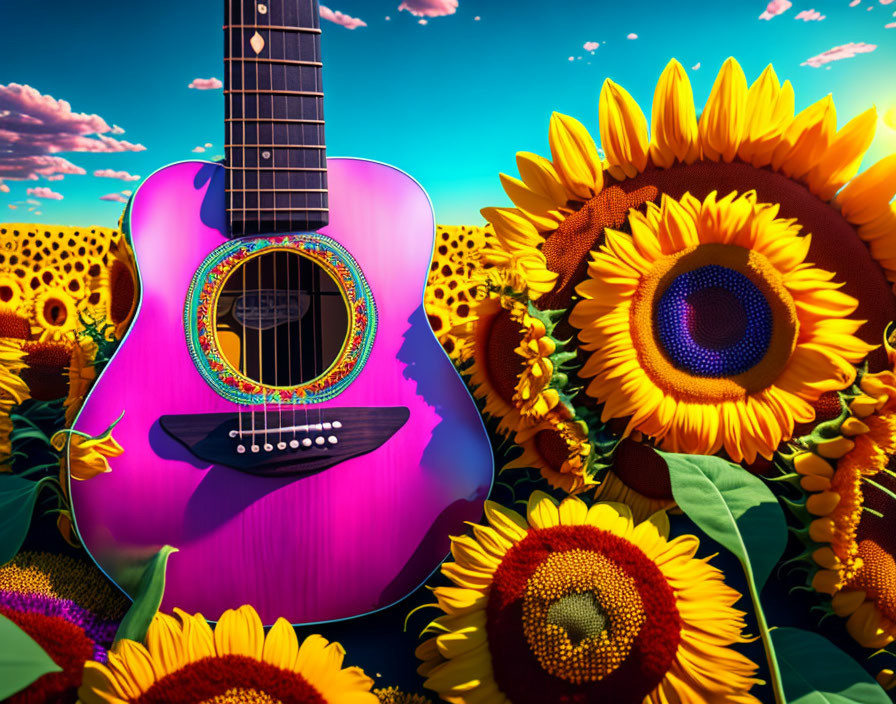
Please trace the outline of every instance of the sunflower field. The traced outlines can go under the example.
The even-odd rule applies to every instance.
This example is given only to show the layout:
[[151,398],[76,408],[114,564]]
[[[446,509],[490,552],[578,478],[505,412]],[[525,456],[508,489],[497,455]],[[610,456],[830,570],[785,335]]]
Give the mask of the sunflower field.
[[12,702],[156,703],[451,704],[886,704],[896,696],[896,526],[890,522],[896,491],[896,154],[861,168],[878,120],[873,107],[839,127],[830,95],[796,114],[794,90],[769,67],[751,83],[735,59],[727,60],[700,110],[686,71],[673,59],[659,77],[649,118],[624,88],[607,79],[600,92],[594,134],[575,118],[554,112],[549,123],[550,156],[518,152],[518,176],[499,175],[510,203],[482,209],[485,225],[438,226],[424,304],[432,330],[468,385],[487,425],[499,470],[480,521],[449,540],[441,570],[411,596],[380,612],[341,622],[296,626],[281,618],[266,630],[251,603],[225,612],[216,623],[179,609],[160,612],[168,548],[146,565],[133,603],[97,568],[80,545],[67,487],[111,471],[122,452],[113,426],[95,438],[69,430],[87,394],[127,332],[139,302],[138,265],[121,230],[0,224],[0,700]]

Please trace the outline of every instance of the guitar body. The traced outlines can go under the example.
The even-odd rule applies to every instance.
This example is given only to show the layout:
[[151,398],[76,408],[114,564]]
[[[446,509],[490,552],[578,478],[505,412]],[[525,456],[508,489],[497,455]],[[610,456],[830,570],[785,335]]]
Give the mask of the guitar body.
[[129,230],[141,278],[140,306],[128,334],[92,390],[74,429],[97,436],[121,416],[113,432],[125,453],[109,461],[113,471],[70,486],[77,531],[95,562],[123,587],[134,583],[134,567],[167,544],[179,549],[169,559],[163,610],[178,607],[216,620],[224,610],[250,602],[268,625],[281,616],[296,624],[326,621],[361,615],[389,605],[416,589],[448,554],[449,535],[463,533],[465,521],[478,521],[493,478],[492,454],[479,414],[451,363],[430,330],[421,300],[431,258],[434,226],[430,201],[420,186],[403,172],[380,163],[350,159],[328,159],[330,220],[319,232],[337,242],[356,260],[369,286],[378,321],[367,359],[348,386],[333,399],[287,408],[292,413],[338,412],[338,408],[406,408],[408,420],[376,449],[316,472],[260,476],[199,458],[162,427],[161,417],[236,413],[237,405],[216,392],[199,372],[187,341],[185,307],[194,277],[211,252],[227,241],[224,166],[205,162],[178,162],[155,173],[142,184],[130,204]]

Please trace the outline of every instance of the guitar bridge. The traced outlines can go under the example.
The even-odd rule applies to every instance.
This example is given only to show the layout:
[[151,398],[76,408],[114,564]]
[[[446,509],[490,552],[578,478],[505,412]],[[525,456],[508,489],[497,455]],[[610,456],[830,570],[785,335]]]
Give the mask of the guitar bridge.
[[369,453],[381,446],[405,424],[409,417],[409,409],[403,406],[382,408],[356,407],[299,410],[291,406],[265,412],[197,414],[163,415],[159,420],[162,429],[201,460],[259,476],[302,476],[322,471],[349,459]]

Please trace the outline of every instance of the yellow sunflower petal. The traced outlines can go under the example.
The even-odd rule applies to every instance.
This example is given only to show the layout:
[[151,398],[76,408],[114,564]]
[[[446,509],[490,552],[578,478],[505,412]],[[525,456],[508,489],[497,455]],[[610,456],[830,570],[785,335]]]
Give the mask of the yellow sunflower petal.
[[291,669],[298,655],[299,646],[295,631],[291,624],[283,618],[278,618],[265,638],[262,653],[262,659],[266,662],[285,670]]
[[217,654],[241,655],[261,660],[264,641],[264,632],[262,623],[256,611],[249,605],[245,605],[236,610],[227,610],[222,614],[214,631],[214,636]]
[[840,209],[844,217],[850,222],[857,225],[863,225],[887,213],[890,201],[896,193],[896,153],[882,159],[854,178],[837,195],[834,202]]
[[649,142],[646,118],[638,105],[626,90],[607,78],[602,87],[599,100],[599,117],[601,144],[606,155],[610,173],[614,178],[621,179],[627,177],[632,178],[645,169],[647,164]]
[[742,139],[747,98],[747,87],[746,78],[738,62],[730,57],[724,63],[716,79],[699,121],[699,131],[703,155],[714,161],[731,162],[736,155]]
[[560,525],[560,516],[557,504],[552,497],[541,491],[535,491],[529,497],[527,509],[527,517],[530,524],[533,528],[543,529],[555,527]]
[[877,121],[877,112],[875,108],[871,108],[851,120],[839,131],[831,144],[823,153],[816,166],[809,172],[807,180],[810,190],[824,200],[830,201],[836,192],[855,176],[874,137]]
[[603,181],[602,167],[595,143],[585,127],[574,118],[556,112],[552,114],[549,129],[549,141],[554,166],[568,190],[581,200],[589,199],[602,189]]
[[682,66],[676,59],[669,62],[661,75],[654,94],[649,151],[650,160],[656,165],[665,168],[672,166],[676,161],[687,164],[693,163],[699,156],[700,152],[699,134],[692,88],[687,74]]

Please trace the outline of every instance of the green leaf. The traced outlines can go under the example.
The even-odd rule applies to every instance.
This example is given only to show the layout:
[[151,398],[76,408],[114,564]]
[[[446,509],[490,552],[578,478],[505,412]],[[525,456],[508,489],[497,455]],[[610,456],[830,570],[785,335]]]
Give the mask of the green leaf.
[[771,635],[774,642],[788,704],[890,704],[890,698],[880,686],[856,661],[825,638],[813,632],[788,627],[771,630]]
[[763,480],[739,466],[717,457],[697,455],[684,455],[659,452],[669,467],[673,496],[680,507],[698,527],[737,556],[740,561],[750,566],[758,590],[760,590],[783,553],[787,540],[786,520],[778,502]]
[[170,555],[178,549],[166,545],[152,558],[145,568],[141,577],[136,598],[124,617],[116,633],[115,640],[119,640],[123,638],[143,642],[148,628],[162,601],[164,593],[167,562]]
[[17,554],[23,543],[28,531],[38,495],[46,480],[34,481],[11,474],[0,473],[0,565],[5,564]]
[[783,511],[772,493],[762,480],[741,467],[717,457],[696,455],[685,455],[660,452],[669,468],[673,497],[679,506],[700,529],[735,555],[743,567],[761,638],[765,649],[776,704],[786,704],[774,645],[766,622],[759,595],[761,589],[784,550],[787,540],[787,529]]
[[13,622],[0,614],[0,700],[4,700],[27,687],[42,676],[49,673],[61,671],[61,669],[33,639]]

